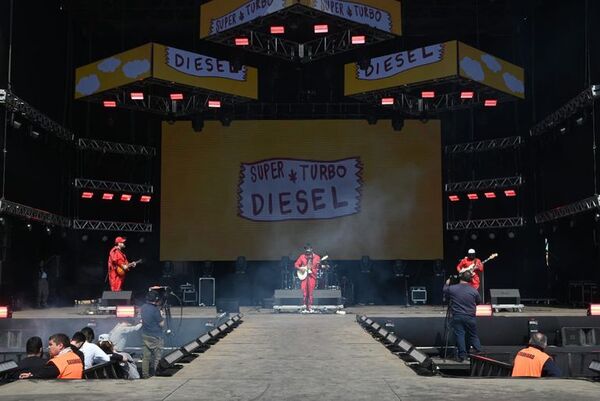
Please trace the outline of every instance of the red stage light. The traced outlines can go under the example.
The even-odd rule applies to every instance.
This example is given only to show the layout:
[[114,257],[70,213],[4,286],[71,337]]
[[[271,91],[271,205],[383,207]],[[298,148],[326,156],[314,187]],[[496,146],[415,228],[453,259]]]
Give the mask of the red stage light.
[[493,312],[492,305],[487,304],[483,304],[481,305],[477,305],[476,308],[476,316],[481,317],[481,316],[485,317],[488,317],[493,316]]
[[467,194],[468,199],[472,200],[476,200],[478,199],[478,195],[475,193],[471,193]]
[[107,108],[115,108],[117,106],[116,101],[105,100],[104,102],[103,100],[103,106]]
[[588,310],[588,315],[591,316],[600,316],[600,304],[590,304]]
[[151,198],[151,196],[149,195],[142,195],[140,198],[140,202],[142,202],[146,203],[150,202]]
[[355,45],[358,44],[364,44],[366,41],[366,37],[363,35],[357,35],[351,37],[351,43]]
[[102,195],[102,199],[105,200],[112,200],[114,196],[114,194],[110,193],[105,193]]
[[81,198],[86,199],[92,199],[94,194],[93,192],[82,192],[81,197]]
[[181,93],[171,93],[170,95],[170,99],[173,100],[183,100],[183,94]]
[[12,316],[12,312],[8,306],[0,306],[0,319],[7,318],[11,318]]
[[451,202],[456,202],[460,200],[459,196],[457,195],[449,195],[449,197],[448,197]]
[[271,26],[270,29],[270,33],[273,34],[284,34],[285,32],[285,27],[283,26]]
[[493,192],[485,192],[484,194],[486,198],[490,199],[495,198],[496,198],[496,194]]
[[249,44],[249,39],[246,37],[237,37],[239,38],[235,38],[235,45],[238,46],[248,46]]
[[120,198],[121,201],[130,201],[132,197],[130,194],[122,194]]
[[461,99],[472,99],[474,96],[474,92],[472,91],[461,91],[460,96]]
[[211,108],[220,108],[221,106],[221,101],[217,100],[209,100],[208,103],[208,107]]
[[421,98],[434,98],[435,96],[435,92],[433,91],[422,91],[421,94]]
[[516,191],[511,189],[512,190],[505,190],[504,193],[506,197],[515,197],[516,195]]
[[328,33],[328,25],[326,24],[321,24],[317,25],[314,25],[314,33]]
[[134,92],[130,93],[131,100],[144,100],[144,93],[142,92]]
[[135,316],[135,306],[133,305],[118,305],[116,309],[116,317],[119,318],[134,318]]
[[484,106],[487,107],[495,107],[497,104],[497,100],[495,99],[486,99],[484,102]]
[[393,105],[395,101],[395,99],[393,98],[382,98],[381,101],[381,105]]

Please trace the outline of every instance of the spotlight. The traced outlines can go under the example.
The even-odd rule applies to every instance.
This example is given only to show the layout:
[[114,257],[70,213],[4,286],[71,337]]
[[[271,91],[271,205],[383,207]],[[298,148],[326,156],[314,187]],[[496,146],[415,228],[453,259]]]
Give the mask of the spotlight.
[[497,100],[495,99],[486,99],[484,102],[484,106],[487,107],[493,107],[497,106]]
[[114,198],[114,194],[112,193],[103,193],[102,198],[104,200],[112,200]]
[[101,239],[102,242],[107,242],[108,240],[108,236],[104,235],[103,235]]
[[434,98],[435,96],[435,92],[433,91],[422,91],[421,94],[421,98]]
[[392,127],[394,131],[401,131],[404,126],[404,118],[402,115],[396,114],[392,116],[391,123]]
[[144,93],[142,92],[131,92],[130,95],[131,100],[144,100]]
[[135,306],[133,305],[118,305],[116,308],[116,317],[119,318],[134,318],[135,316]]
[[131,200],[132,196],[131,194],[122,194],[120,198],[121,201],[127,202]]
[[116,105],[116,101],[106,100],[104,101],[103,102],[103,106],[106,108],[116,108],[117,104]]
[[478,235],[476,233],[472,233],[470,236],[470,237],[472,240],[476,240],[478,239]]
[[183,100],[183,93],[171,93],[170,95],[170,99],[173,101],[179,100]]
[[494,232],[490,232],[488,235],[489,239],[494,240],[496,238],[496,234]]
[[4,217],[0,217],[0,226],[4,226],[5,225],[5,221]]
[[82,192],[81,197],[83,199],[92,199],[94,194],[93,192]]
[[285,32],[285,27],[283,26],[271,26],[270,29],[270,33],[273,34],[284,34]]
[[475,193],[471,193],[467,194],[468,199],[471,200],[477,200],[479,199],[477,194]]
[[588,315],[591,316],[600,316],[600,304],[589,304],[588,311]]
[[191,121],[193,130],[195,132],[201,132],[204,126],[204,120],[202,116],[200,115],[196,115],[198,116],[194,116]]
[[22,124],[22,123],[16,120],[15,119],[15,115],[13,112],[10,117],[9,123],[14,129],[18,129],[21,128]]
[[50,226],[47,226],[45,229],[47,235],[51,235],[52,234],[52,230]]
[[509,231],[507,235],[509,237],[507,238],[514,239],[516,235],[515,234],[513,231]]
[[449,195],[448,197],[451,202],[456,202],[460,200],[459,196],[457,195]]
[[32,231],[32,224],[30,223],[26,223],[26,227],[28,231]]
[[481,305],[477,305],[476,308],[476,316],[478,317],[482,316],[483,317],[489,317],[493,316],[493,312],[492,305],[487,304],[483,304]]
[[0,319],[7,318],[11,318],[12,316],[12,311],[11,311],[9,306],[0,306]]
[[145,241],[145,236],[144,238],[143,236],[139,238],[139,243],[143,244]]
[[460,238],[459,235],[455,234],[452,236],[452,239],[455,241],[459,241]]
[[516,195],[516,191],[511,189],[512,190],[505,190],[504,193],[506,197],[515,197]]
[[221,106],[221,101],[219,100],[209,100],[208,103],[208,107],[211,108],[220,108]]
[[140,198],[140,202],[147,203],[149,203],[151,200],[151,196],[149,195],[142,195]]
[[89,237],[87,234],[83,234],[85,235],[82,235],[81,240],[85,242],[86,241],[90,238]]
[[381,105],[393,105],[394,103],[395,102],[393,97],[388,97],[390,98],[382,98],[381,101]]
[[496,198],[496,194],[493,192],[485,192],[484,195],[486,198],[491,199]]
[[474,92],[472,91],[461,91],[460,96],[461,99],[472,99],[474,96]]
[[239,38],[235,38],[235,45],[238,46],[248,46],[249,44],[249,39],[246,37],[237,37]]
[[366,40],[366,39],[364,35],[357,35],[351,37],[351,43],[354,45],[361,44],[365,44]]
[[328,33],[328,25],[326,24],[317,24],[319,25],[314,25],[314,33]]

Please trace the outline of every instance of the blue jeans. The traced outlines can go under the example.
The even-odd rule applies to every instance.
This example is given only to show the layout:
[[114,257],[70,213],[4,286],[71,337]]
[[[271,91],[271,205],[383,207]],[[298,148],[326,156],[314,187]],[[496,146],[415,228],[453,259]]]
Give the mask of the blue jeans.
[[458,350],[458,357],[465,359],[467,356],[467,345],[472,346],[477,352],[481,351],[481,344],[477,334],[476,320],[474,316],[462,315],[454,315],[452,321],[452,325],[456,339],[456,343]]

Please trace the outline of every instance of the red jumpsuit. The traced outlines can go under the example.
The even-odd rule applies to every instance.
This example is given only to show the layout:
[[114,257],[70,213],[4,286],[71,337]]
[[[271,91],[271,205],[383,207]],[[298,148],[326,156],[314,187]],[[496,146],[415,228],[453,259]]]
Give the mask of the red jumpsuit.
[[470,284],[474,289],[478,290],[480,286],[480,281],[479,272],[483,272],[484,266],[479,258],[470,259],[467,257],[461,259],[457,267],[457,271],[460,273],[461,270],[475,264],[475,268],[473,271],[473,278]]
[[301,287],[303,294],[305,306],[310,310],[313,302],[313,294],[317,279],[317,274],[321,257],[316,254],[312,254],[312,259],[309,266],[309,260],[306,254],[301,254],[296,261],[295,264],[296,269],[302,266],[308,266],[311,272],[306,279],[301,282]]
[[125,255],[118,246],[114,246],[109,252],[108,263],[108,275],[111,291],[121,291],[121,288],[124,281],[124,276],[119,276],[117,272],[117,267],[126,265],[129,263]]

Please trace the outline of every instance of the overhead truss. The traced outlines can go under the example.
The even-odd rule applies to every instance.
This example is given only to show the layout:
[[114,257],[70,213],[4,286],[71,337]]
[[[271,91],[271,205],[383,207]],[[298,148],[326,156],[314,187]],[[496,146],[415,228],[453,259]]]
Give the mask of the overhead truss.
[[42,210],[4,199],[0,199],[0,213],[11,215],[43,223],[54,226],[67,227],[71,227],[71,221],[69,218]]
[[571,216],[586,212],[592,210],[596,210],[600,209],[600,195],[593,195],[593,196],[577,201],[573,203],[536,214],[535,219],[535,223],[543,223],[556,220],[564,217]]
[[72,226],[73,229],[81,230],[102,231],[136,232],[148,233],[153,231],[152,224],[148,223],[123,222],[113,221],[84,220],[83,220],[75,219]]
[[141,184],[121,182],[96,180],[81,178],[75,178],[74,183],[74,187],[78,189],[100,190],[104,190],[118,192],[123,192],[139,194],[150,194],[154,192],[154,189],[152,185]]
[[446,223],[446,230],[473,230],[480,229],[503,228],[512,228],[523,227],[525,223],[524,217],[510,217],[508,218],[497,218],[474,220],[450,221]]
[[448,183],[445,186],[445,191],[450,192],[463,192],[490,189],[498,189],[521,186],[523,184],[523,180],[522,176],[515,176],[511,177],[504,177],[489,179]]
[[53,134],[62,139],[69,141],[73,141],[75,137],[75,134],[36,109],[7,89],[0,89],[0,104],[4,104],[7,110],[26,119],[31,123]]
[[156,155],[156,149],[152,147],[124,143],[110,142],[101,140],[80,138],[77,142],[78,149],[95,151],[103,153],[109,153],[131,155],[154,156]]
[[570,100],[558,109],[549,115],[530,129],[530,135],[532,136],[539,135],[558,126],[574,115],[582,109],[592,106],[595,99],[600,98],[600,85],[592,85]]
[[493,150],[510,149],[520,147],[523,142],[522,138],[519,136],[514,136],[512,137],[500,138],[488,140],[471,142],[452,145],[445,146],[445,153],[448,154],[473,153],[482,152]]

